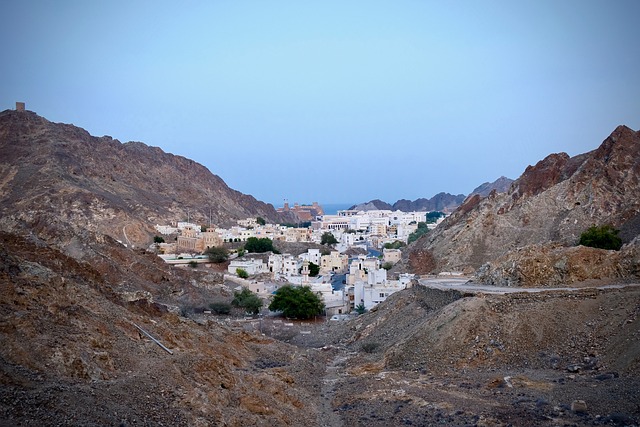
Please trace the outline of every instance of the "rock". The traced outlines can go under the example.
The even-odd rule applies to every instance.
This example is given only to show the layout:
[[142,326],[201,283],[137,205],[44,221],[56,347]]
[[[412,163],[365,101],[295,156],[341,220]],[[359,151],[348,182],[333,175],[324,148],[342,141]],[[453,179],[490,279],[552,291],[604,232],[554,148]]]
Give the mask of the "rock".
[[576,413],[586,413],[587,411],[587,406],[584,400],[574,400],[571,405],[571,410]]

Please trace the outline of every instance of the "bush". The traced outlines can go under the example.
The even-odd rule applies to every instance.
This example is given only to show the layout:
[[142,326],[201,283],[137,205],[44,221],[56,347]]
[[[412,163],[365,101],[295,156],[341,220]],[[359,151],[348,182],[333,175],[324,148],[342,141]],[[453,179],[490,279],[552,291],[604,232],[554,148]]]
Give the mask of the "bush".
[[428,226],[427,228],[427,223],[423,222],[419,222],[418,225],[418,229],[414,232],[410,234],[408,238],[408,242],[409,244],[417,240],[429,231]]
[[393,267],[394,264],[391,262],[384,262],[386,263],[382,264],[382,268],[388,271],[389,270]]
[[236,275],[241,278],[246,279],[249,277],[248,272],[245,270],[241,268],[237,268],[236,271]]
[[228,252],[226,248],[222,247],[210,247],[205,250],[205,254],[208,256],[209,260],[213,263],[220,263],[225,262],[228,258]]
[[196,261],[192,260],[193,261],[189,261],[188,265],[192,268],[196,268],[198,267],[198,263]]
[[405,246],[404,242],[397,240],[392,243],[390,242],[385,243],[384,246],[385,249],[399,249],[404,246]]
[[258,314],[262,306],[262,300],[255,294],[245,287],[243,287],[241,292],[234,292],[234,298],[231,304],[236,307],[244,308],[246,312],[254,314]]
[[380,345],[379,343],[375,342],[369,342],[361,344],[361,350],[367,353],[373,353],[377,351]]
[[273,299],[268,308],[272,311],[281,311],[287,317],[291,317],[301,319],[308,319],[312,317],[323,313],[325,306],[323,302],[319,296],[311,290],[310,286],[296,287],[288,285],[282,287],[277,290]]
[[591,227],[581,234],[579,241],[579,245],[603,249],[614,250],[619,250],[622,246],[622,240],[618,235],[620,231],[609,225],[604,225],[600,226],[593,226]]
[[213,313],[220,315],[225,315],[230,313],[231,309],[231,304],[223,302],[215,302],[209,304],[209,307]]
[[363,303],[361,303],[354,307],[354,309],[358,315],[362,315],[363,314],[367,311]]
[[154,236],[154,240],[153,238],[154,243],[158,244],[161,243],[165,243],[165,241],[163,237],[159,236]]

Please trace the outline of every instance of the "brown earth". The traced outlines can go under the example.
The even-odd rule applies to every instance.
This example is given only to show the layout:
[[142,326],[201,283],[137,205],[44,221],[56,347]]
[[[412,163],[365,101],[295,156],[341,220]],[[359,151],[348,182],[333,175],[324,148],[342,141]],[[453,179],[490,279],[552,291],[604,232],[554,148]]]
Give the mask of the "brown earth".
[[[114,283],[117,277],[125,278],[115,265],[78,261],[32,237],[1,233],[0,334],[3,345],[0,351],[0,425],[332,425],[637,425],[640,420],[640,323],[640,290],[636,288],[543,294],[475,295],[431,290],[418,286],[395,294],[372,312],[346,322],[292,322],[275,318],[248,320],[199,314],[182,309],[232,297],[216,273],[170,267],[128,249],[122,249],[136,264],[129,283]],[[134,327],[136,323],[174,352],[169,354]],[[102,250],[118,260],[118,244],[106,242]],[[580,412],[570,410],[574,401],[585,401],[586,409]]]

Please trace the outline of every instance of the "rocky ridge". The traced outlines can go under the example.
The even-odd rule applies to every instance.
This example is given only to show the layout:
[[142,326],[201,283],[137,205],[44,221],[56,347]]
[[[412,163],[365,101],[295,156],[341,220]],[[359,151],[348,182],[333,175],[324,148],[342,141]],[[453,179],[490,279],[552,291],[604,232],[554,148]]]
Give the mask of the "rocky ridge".
[[[463,270],[469,272],[475,271],[485,263],[500,259],[503,265],[515,263],[524,248],[534,245],[554,245],[568,248],[575,245],[581,233],[592,225],[611,224],[620,230],[625,243],[637,247],[638,241],[633,239],[640,233],[640,133],[620,125],[596,150],[572,158],[564,153],[550,155],[525,171],[511,186],[507,193],[492,192],[484,198],[477,194],[469,197],[452,215],[433,231],[415,243],[408,258],[425,257],[433,259],[433,266],[429,266],[430,271]],[[634,266],[630,271],[618,264],[612,277],[635,276],[637,271]],[[622,252],[633,258],[638,250],[630,248]],[[538,281],[556,280],[546,276],[538,276]],[[420,270],[420,262],[413,262],[417,272],[428,273]],[[596,259],[590,256],[583,262],[590,263]],[[629,260],[628,264],[637,265],[637,261]],[[557,255],[558,262],[562,263],[562,255]],[[535,262],[536,254],[528,258]],[[570,275],[562,279],[573,280]]]
[[237,219],[260,216],[275,223],[285,219],[272,206],[229,188],[222,179],[192,160],[166,153],[156,147],[151,147],[139,142],[121,143],[108,136],[94,137],[83,129],[70,125],[50,122],[34,113],[7,110],[0,113],[0,211],[3,229],[29,228],[39,221],[81,224],[83,228],[135,245],[146,245],[153,235],[153,224],[189,219],[203,224],[230,225]]

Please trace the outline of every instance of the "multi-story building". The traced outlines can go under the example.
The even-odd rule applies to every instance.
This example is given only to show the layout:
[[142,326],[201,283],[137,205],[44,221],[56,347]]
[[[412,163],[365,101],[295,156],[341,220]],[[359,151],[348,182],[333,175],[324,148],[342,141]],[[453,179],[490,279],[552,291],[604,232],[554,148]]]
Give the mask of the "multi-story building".
[[328,273],[332,272],[337,274],[341,274],[346,272],[348,268],[348,256],[341,254],[337,251],[331,251],[330,255],[322,255],[320,265],[320,273]]

